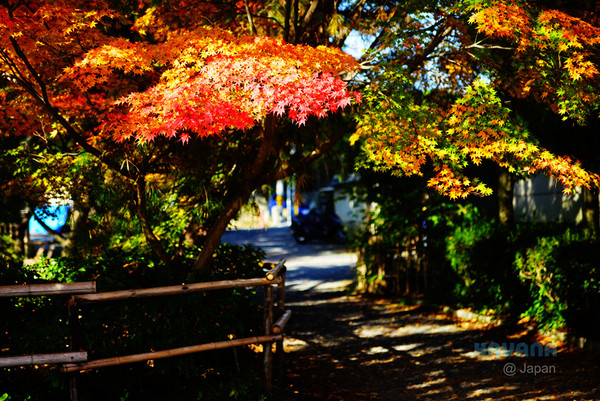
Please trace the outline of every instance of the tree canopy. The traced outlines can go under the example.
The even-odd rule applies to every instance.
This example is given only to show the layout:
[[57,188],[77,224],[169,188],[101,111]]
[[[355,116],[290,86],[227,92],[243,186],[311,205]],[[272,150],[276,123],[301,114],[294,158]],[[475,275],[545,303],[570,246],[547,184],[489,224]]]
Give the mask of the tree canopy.
[[416,2],[409,2],[409,7],[390,8],[384,18],[372,21],[378,28],[372,45],[362,60],[373,68],[368,74],[364,111],[358,114],[358,129],[350,141],[364,140],[363,166],[404,175],[422,174],[425,165],[433,166],[434,176],[429,179],[429,186],[453,198],[476,194],[486,195],[492,192],[489,185],[464,173],[468,167],[491,161],[513,174],[527,175],[542,172],[555,177],[571,192],[576,186],[595,187],[600,183],[594,165],[584,166],[571,155],[553,153],[544,146],[544,138],[535,137],[527,126],[527,118],[511,108],[511,100],[526,99],[537,103],[540,109],[549,108],[574,124],[585,124],[588,120],[597,118],[598,100],[598,70],[596,64],[600,31],[594,24],[596,10],[588,10],[587,20],[538,2],[467,1],[463,2],[432,2],[427,8]]
[[[340,75],[358,69],[355,59],[333,47],[292,45],[276,38],[239,34],[192,19],[190,15],[176,17],[186,5],[164,2],[157,8],[141,2],[138,11],[119,4],[114,10],[104,2],[14,1],[0,9],[0,60],[2,68],[3,136],[25,138],[6,155],[10,162],[27,166],[4,186],[27,194],[34,205],[57,195],[73,199],[80,210],[100,209],[121,198],[130,208],[119,212],[121,220],[133,211],[148,241],[164,262],[173,261],[173,251],[165,248],[190,242],[204,247],[196,268],[205,266],[225,227],[255,188],[290,174],[321,155],[335,140],[326,138],[316,142],[304,139],[294,160],[284,158],[295,140],[285,133],[286,117],[298,126],[312,125],[310,119],[321,118],[359,101],[361,95],[350,93]],[[29,180],[35,189],[22,187],[22,180],[37,176],[41,166],[31,166],[31,154],[39,160],[53,159],[54,179]],[[103,195],[92,197],[93,186],[104,187]],[[84,170],[85,163],[93,163],[98,170]],[[96,221],[96,231],[108,221]],[[203,2],[186,6],[203,8]],[[34,192],[43,196],[32,198]]]
[[[189,244],[202,248],[194,266],[199,269],[206,267],[224,229],[255,189],[305,169],[345,135],[364,149],[358,166],[407,175],[429,174],[427,185],[453,198],[490,194],[490,185],[470,174],[472,166],[493,163],[513,174],[529,175],[541,171],[556,177],[570,190],[576,186],[595,187],[599,180],[592,166],[579,163],[576,154],[563,154],[545,146],[546,139],[527,127],[528,118],[512,106],[522,98],[579,125],[598,117],[598,9],[582,2],[580,7],[558,1],[535,2],[488,0],[450,1],[358,1],[304,0],[256,1],[79,1],[9,0],[0,5],[0,82],[2,163],[12,167],[1,184],[6,194],[22,198],[32,207],[61,196],[74,202],[73,228],[89,239],[91,247],[137,245],[131,238],[140,233],[164,263],[176,264]],[[339,50],[358,34],[369,49],[356,59]],[[348,87],[350,80],[362,94]]]

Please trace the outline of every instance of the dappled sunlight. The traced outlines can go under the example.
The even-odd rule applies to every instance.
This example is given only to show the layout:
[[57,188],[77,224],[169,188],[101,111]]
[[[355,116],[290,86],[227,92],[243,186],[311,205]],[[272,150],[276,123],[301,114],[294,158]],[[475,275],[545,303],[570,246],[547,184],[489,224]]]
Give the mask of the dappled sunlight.
[[518,387],[514,386],[505,386],[501,387],[481,388],[473,390],[466,395],[466,398],[478,398],[478,397],[490,395],[504,391],[511,390],[518,390]]
[[377,354],[386,353],[390,352],[390,350],[380,346],[376,346],[364,351],[367,355],[373,355]]
[[[421,304],[419,299],[394,302],[389,299],[370,299],[352,295],[347,291],[351,287],[356,256],[341,247],[317,242],[299,246],[294,242],[287,228],[252,231],[253,243],[264,248],[270,261],[287,258],[286,306],[292,309],[293,316],[286,328],[286,377],[275,399],[282,401],[322,401],[487,400],[493,401],[566,399],[575,400],[600,400],[597,373],[600,369],[600,359],[593,353],[570,353],[560,348],[557,357],[537,358],[498,353],[482,356],[474,344],[491,343],[546,343],[524,326],[503,327],[492,324],[492,320],[473,320],[468,313],[462,318],[447,310],[441,310]],[[535,374],[520,371],[525,363],[534,366],[555,366],[555,373]],[[513,375],[505,373],[506,364],[514,364],[517,370]],[[230,233],[229,240],[238,234]]]
[[420,334],[452,333],[464,330],[453,325],[436,326],[436,325],[425,324],[418,326],[390,327],[380,326],[370,326],[362,327],[356,330],[357,336],[367,338],[378,336],[384,336],[392,338],[397,337],[403,337],[407,335]]
[[[597,378],[598,360],[591,354],[572,355],[565,351],[559,351],[557,356],[544,358],[497,354],[481,355],[476,352],[475,343],[534,342],[536,336],[520,327],[508,328],[455,319],[438,311],[417,305],[403,305],[389,301],[388,305],[353,296],[331,298],[329,302],[324,301],[295,303],[295,318],[291,335],[306,341],[307,346],[288,355],[291,365],[290,387],[301,389],[304,397],[292,399],[329,400],[457,400],[488,400],[493,401],[563,399],[599,400]],[[555,373],[537,374],[522,372],[524,365],[552,365],[556,367]],[[508,364],[515,364],[517,371],[513,374],[507,374],[504,367]]]
[[414,349],[423,345],[423,343],[414,343],[412,344],[407,344],[397,345],[392,347],[393,349],[400,352],[403,351],[410,351]]
[[327,292],[336,291],[345,291],[352,285],[353,281],[348,279],[346,280],[329,281],[315,280],[293,280],[288,281],[287,288],[294,291],[298,291],[302,292],[307,291]]
[[439,379],[434,379],[421,383],[413,385],[407,386],[407,388],[412,389],[420,389],[425,388],[444,383],[446,382],[446,378],[437,378]]
[[353,281],[351,280],[340,280],[334,281],[323,282],[317,285],[315,288],[316,291],[322,291],[326,292],[333,291],[343,291],[348,289],[352,285]]
[[285,337],[284,340],[284,351],[287,353],[292,352],[299,351],[307,347],[308,343],[302,340],[295,338],[289,337]]

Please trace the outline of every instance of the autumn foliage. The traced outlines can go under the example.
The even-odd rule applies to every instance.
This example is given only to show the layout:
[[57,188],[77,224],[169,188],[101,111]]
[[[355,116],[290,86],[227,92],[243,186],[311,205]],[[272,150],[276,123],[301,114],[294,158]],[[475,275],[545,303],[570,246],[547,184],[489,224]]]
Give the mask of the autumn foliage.
[[[531,100],[548,107],[565,119],[584,125],[588,118],[595,118],[600,100],[598,89],[597,45],[600,41],[600,29],[585,21],[561,11],[528,6],[525,2],[474,1],[464,2],[430,14],[426,11],[394,20],[384,38],[377,37],[375,45],[385,41],[404,42],[407,48],[393,52],[379,52],[374,49],[364,57],[371,57],[379,62],[365,93],[365,108],[357,117],[358,129],[351,139],[352,143],[362,140],[365,157],[361,162],[362,166],[404,175],[423,174],[425,166],[432,166],[434,174],[428,185],[451,198],[465,197],[470,194],[488,195],[492,191],[487,184],[465,174],[467,168],[491,161],[512,174],[526,176],[541,172],[557,178],[569,192],[578,187],[595,188],[600,182],[600,177],[569,155],[559,155],[548,151],[515,114],[506,101],[511,98]],[[426,43],[413,41],[418,32],[429,32]],[[414,59],[430,63],[423,68],[414,69]]]
[[62,79],[72,81],[80,90],[88,92],[112,80],[115,73],[140,74],[153,71],[156,64],[164,69],[156,85],[146,90],[121,97],[115,103],[115,110],[107,115],[99,130],[121,141],[133,137],[143,142],[151,140],[158,135],[177,137],[186,143],[192,133],[199,137],[217,134],[227,129],[244,129],[250,127],[270,113],[280,116],[286,115],[298,124],[304,124],[309,116],[325,117],[329,111],[336,111],[350,104],[351,96],[338,74],[354,69],[354,61],[351,57],[333,49],[291,45],[266,37],[237,37],[227,31],[211,28],[202,28],[193,33],[180,34],[159,45],[131,44],[120,39],[89,52],[86,57],[67,69]]
[[[283,130],[290,120],[296,127],[308,124],[311,119],[324,118],[360,100],[360,95],[350,92],[342,75],[357,71],[357,60],[336,48],[285,43],[281,38],[243,33],[236,21],[247,5],[209,4],[202,1],[167,2],[155,6],[141,0],[134,9],[127,4],[116,4],[113,10],[104,1],[31,1],[10,1],[0,7],[0,67],[3,73],[0,90],[2,135],[6,138],[23,137],[44,141],[50,153],[68,154],[61,169],[68,172],[62,182],[48,180],[35,191],[46,195],[31,201],[39,204],[59,193],[90,211],[90,188],[77,166],[99,163],[103,177],[94,176],[98,185],[119,185],[126,207],[120,212],[127,216],[134,210],[146,239],[164,263],[170,263],[185,243],[200,246],[210,256],[227,224],[256,188],[286,176],[318,157],[336,141],[305,138],[296,148],[297,166],[282,161],[294,144],[284,136],[294,130]],[[189,9],[223,22],[204,25],[206,20],[195,18]],[[15,156],[24,157],[32,152],[24,140]],[[23,188],[14,180],[3,185],[15,193]],[[178,243],[178,248],[170,254],[171,243]],[[204,165],[194,158],[202,155]],[[167,207],[157,205],[167,200]]]
[[[465,172],[473,166],[496,164],[509,173],[524,176],[542,172],[558,178],[570,191],[577,186],[594,187],[600,179],[572,155],[552,153],[510,106],[510,99],[527,99],[581,125],[594,116],[600,102],[597,59],[600,30],[592,21],[561,10],[508,1],[410,2],[402,6],[372,2],[365,8],[342,4],[284,1],[280,8],[258,1],[214,3],[197,0],[113,4],[113,10],[104,1],[29,1],[9,1],[0,8],[0,60],[3,76],[0,90],[2,134],[5,138],[34,137],[55,147],[50,153],[64,153],[90,157],[124,181],[148,241],[156,246],[165,242],[152,208],[153,194],[166,194],[163,199],[180,199],[187,221],[176,225],[178,244],[223,231],[242,203],[256,188],[304,169],[346,133],[365,150],[358,165],[405,175],[428,174],[429,186],[453,198],[490,194],[490,185]],[[355,115],[356,125],[317,128],[312,122],[361,102],[366,99]],[[338,49],[354,30],[371,36],[371,47],[358,61]],[[69,184],[48,180],[53,189],[39,188],[38,193],[62,192]],[[362,96],[347,88],[350,77],[365,88]],[[196,156],[211,165],[202,176]],[[194,212],[204,206],[210,211]]]
[[[312,115],[323,117],[330,111],[335,111],[350,104],[352,96],[338,74],[357,68],[354,59],[337,50],[324,47],[293,46],[268,37],[237,36],[219,28],[199,27],[192,31],[175,31],[162,42],[156,44],[101,35],[95,28],[102,25],[105,18],[120,18],[101,3],[86,3],[87,11],[77,8],[72,9],[52,3],[42,3],[33,15],[27,7],[16,7],[10,14],[3,8],[3,60],[18,74],[22,74],[47,107],[63,106],[60,110],[69,115],[83,111],[95,113],[98,123],[93,134],[113,138],[119,141],[134,138],[143,142],[162,135],[188,141],[191,134],[201,137],[219,133],[226,129],[244,129],[250,127],[270,113],[280,116],[285,114],[301,125]],[[56,56],[59,51],[66,54],[70,63],[56,64]],[[142,91],[139,82],[143,79],[146,89]],[[20,56],[21,50],[28,59]]]

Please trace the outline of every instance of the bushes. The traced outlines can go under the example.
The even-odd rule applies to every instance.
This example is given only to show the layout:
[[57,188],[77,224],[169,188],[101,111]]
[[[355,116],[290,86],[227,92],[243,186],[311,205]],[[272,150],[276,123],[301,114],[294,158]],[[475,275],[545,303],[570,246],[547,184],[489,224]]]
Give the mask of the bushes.
[[[528,316],[543,329],[568,329],[585,336],[598,338],[600,330],[600,247],[596,239],[589,233],[565,224],[555,223],[522,223],[504,227],[495,220],[487,218],[472,204],[446,203],[438,199],[419,196],[409,192],[403,193],[402,181],[388,179],[392,182],[381,181],[374,196],[366,199],[376,202],[377,207],[371,206],[367,228],[356,239],[361,258],[357,271],[359,290],[409,296],[412,289],[426,294],[433,302],[454,304],[461,307],[470,307],[480,312],[493,310],[514,321]],[[419,277],[425,278],[426,282],[418,282]]]
[[[262,333],[262,313],[256,302],[257,294],[249,289],[233,289],[172,296],[82,305],[79,312],[77,341],[88,352],[91,359],[115,356],[258,335]],[[180,400],[217,399],[259,399],[262,388],[255,367],[254,354],[246,348],[234,351],[230,349],[150,362],[146,365],[136,364],[105,368],[80,375],[82,398],[90,400],[117,399],[176,399]],[[45,260],[29,268],[7,262],[0,270],[0,284],[13,284],[21,282],[96,280],[100,291],[181,284],[183,269],[172,269],[157,264],[147,255],[126,255],[114,250],[97,259],[59,259]],[[2,299],[0,305],[2,316],[2,341],[3,355],[66,351],[68,332],[67,297],[47,297]],[[66,378],[55,369],[14,368],[9,371],[7,385],[2,388],[14,399],[26,398],[51,400],[65,399]],[[256,277],[265,274],[260,264],[264,256],[263,252],[249,246],[241,247],[223,244],[217,251],[210,280]],[[34,386],[26,384],[32,382],[42,383]]]
[[480,214],[477,208],[467,207],[446,237],[446,258],[456,276],[456,282],[452,293],[459,305],[472,307],[479,310],[493,309],[505,314],[519,314],[521,306],[528,301],[528,295],[525,287],[514,272],[512,265],[516,252],[531,241],[532,231],[531,226],[523,226],[510,228],[499,225],[495,220],[486,218]]
[[455,226],[446,239],[448,264],[457,275],[453,295],[454,299],[459,305],[472,307],[477,310],[493,309],[516,318],[531,317],[542,329],[570,329],[585,336],[597,336],[600,328],[600,312],[596,309],[600,302],[600,253],[597,242],[588,233],[558,224],[518,224],[510,228],[499,225],[493,220],[485,219],[475,210]]
[[600,328],[600,312],[597,307],[600,303],[600,253],[597,242],[584,233],[567,230],[562,234],[538,238],[536,244],[517,254],[515,259],[514,266],[521,279],[528,287],[533,300],[523,315],[533,318],[541,324],[543,328],[551,329],[568,327],[586,336],[597,336]]

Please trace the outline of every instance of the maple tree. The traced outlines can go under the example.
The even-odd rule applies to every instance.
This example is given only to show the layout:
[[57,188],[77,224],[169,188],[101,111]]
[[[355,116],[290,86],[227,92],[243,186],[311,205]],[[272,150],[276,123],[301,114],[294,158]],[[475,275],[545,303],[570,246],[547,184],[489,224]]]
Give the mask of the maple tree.
[[[255,188],[291,174],[322,155],[343,133],[335,132],[330,138],[315,136],[313,120],[339,111],[361,97],[349,92],[339,74],[357,69],[355,60],[337,49],[320,46],[290,45],[276,38],[235,34],[218,27],[195,24],[188,18],[176,18],[172,4],[165,2],[158,7],[140,3],[140,11],[127,10],[124,4],[112,10],[103,1],[11,1],[0,8],[0,60],[3,76],[0,99],[3,103],[2,135],[25,138],[13,152],[16,158],[25,156],[32,141],[57,162],[53,165],[74,174],[56,174],[65,180],[32,181],[37,191],[19,186],[23,176],[15,175],[3,188],[38,195],[29,201],[36,205],[60,193],[86,210],[100,207],[86,178],[104,190],[104,206],[119,199],[120,211],[114,210],[95,222],[95,230],[106,230],[109,221],[136,219],[148,243],[164,263],[171,263],[182,255],[185,242],[203,247],[194,268],[206,268],[224,230]],[[288,122],[305,127],[295,139]],[[72,169],[92,162],[95,170]],[[165,7],[159,18],[156,10]],[[209,7],[203,1],[196,6]]]
[[[524,2],[482,1],[337,2],[323,1],[227,1],[216,3],[199,0],[122,3],[63,1],[7,1],[0,12],[2,70],[3,134],[22,139],[15,157],[25,157],[28,140],[45,149],[68,182],[45,181],[31,201],[35,205],[69,187],[71,197],[85,210],[99,209],[86,184],[86,179],[116,196],[109,203],[127,206],[113,216],[136,217],[145,237],[164,261],[172,260],[186,242],[202,245],[207,250],[198,266],[204,265],[227,223],[255,188],[301,170],[332,147],[353,125],[336,115],[322,126],[314,121],[361,98],[349,92],[339,75],[348,71],[366,86],[364,107],[356,115],[358,127],[350,141],[360,142],[365,151],[359,165],[406,175],[422,174],[431,166],[434,173],[428,185],[454,198],[490,193],[490,185],[466,173],[472,166],[493,163],[512,174],[526,175],[541,171],[557,177],[567,188],[596,186],[598,177],[572,155],[553,153],[518,118],[507,99],[528,99],[580,124],[592,118],[598,102],[596,52],[598,34],[594,11],[585,15],[557,6],[546,8]],[[338,50],[354,31],[370,37],[370,50],[357,62]],[[76,170],[94,159],[96,169]],[[3,188],[17,192],[25,187],[7,184]],[[99,220],[92,225],[99,230],[108,225]]]
[[434,174],[428,185],[452,198],[463,198],[470,194],[488,195],[491,186],[465,173],[473,166],[491,162],[511,174],[526,176],[541,172],[557,178],[569,192],[576,187],[596,188],[600,181],[592,165],[584,166],[574,157],[550,152],[543,144],[544,138],[535,137],[506,101],[512,99],[527,99],[551,110],[576,124],[584,124],[595,117],[599,103],[598,90],[597,44],[600,39],[600,29],[593,23],[561,10],[545,8],[529,2],[485,1],[433,2],[423,8],[423,3],[413,2],[407,7],[389,7],[382,11],[383,18],[374,20],[375,29],[366,30],[374,39],[370,48],[361,61],[372,66],[368,79],[363,112],[358,114],[358,131],[350,138],[352,142],[361,141],[364,152],[361,166],[403,175],[422,175],[426,166],[433,166]]

